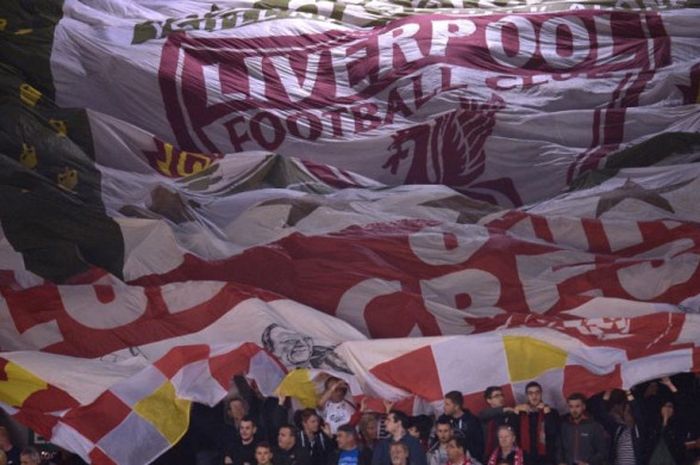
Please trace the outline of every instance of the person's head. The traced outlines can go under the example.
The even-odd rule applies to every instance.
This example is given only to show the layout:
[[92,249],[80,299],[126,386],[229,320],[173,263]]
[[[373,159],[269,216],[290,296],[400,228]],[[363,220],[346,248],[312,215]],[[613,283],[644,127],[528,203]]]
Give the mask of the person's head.
[[272,449],[269,443],[262,441],[256,445],[255,450],[255,458],[258,465],[267,465],[271,464],[273,456]]
[[439,443],[445,445],[453,436],[453,432],[452,425],[446,417],[441,417],[437,420],[435,428],[436,436]]
[[371,442],[378,438],[379,428],[379,423],[377,419],[377,415],[372,412],[365,412],[361,417],[358,426],[358,428],[364,440]]
[[446,446],[446,450],[449,462],[452,464],[460,464],[464,462],[466,455],[466,446],[464,437],[460,436],[454,436],[447,442]]
[[238,396],[234,396],[228,399],[226,414],[235,421],[239,421],[248,414],[248,405],[246,401],[242,398]]
[[320,427],[320,419],[317,412],[314,409],[308,408],[302,410],[301,419],[302,427],[305,433],[310,434],[315,434],[319,431]]
[[7,456],[4,450],[0,449],[0,465],[7,465],[7,460],[8,462]]
[[28,447],[23,449],[20,455],[20,465],[39,465],[41,461],[40,453],[36,448],[32,447]]
[[462,409],[463,397],[461,392],[457,391],[450,391],[445,395],[444,400],[444,413],[449,416],[460,416],[462,413]]
[[241,420],[239,424],[239,434],[243,442],[249,442],[253,440],[254,436],[257,431],[257,427],[255,422],[253,418],[248,416],[244,416]]
[[531,407],[535,407],[539,406],[542,402],[542,388],[540,384],[534,381],[530,382],[526,385],[525,391],[527,398],[528,403]]
[[400,411],[396,410],[391,410],[387,416],[386,421],[386,429],[388,433],[392,435],[396,435],[405,430],[408,426],[408,418],[406,414]]
[[278,443],[278,447],[284,450],[290,450],[295,446],[296,442],[296,438],[297,430],[294,426],[286,424],[280,427],[278,433],[277,441]]
[[263,345],[267,350],[271,352],[281,360],[284,365],[291,366],[303,366],[310,360],[313,352],[313,342],[312,338],[275,324],[270,324],[264,331],[261,337]]
[[330,377],[325,380],[324,387],[326,391],[331,388],[334,384],[335,386],[330,396],[330,400],[333,402],[338,402],[342,401],[345,397],[348,391],[348,386],[346,382],[336,377]]
[[488,405],[493,408],[503,407],[505,403],[505,398],[503,394],[502,388],[497,386],[489,386],[484,392],[484,397]]
[[576,421],[582,418],[585,412],[586,408],[586,399],[584,395],[580,393],[573,393],[567,397],[567,403],[568,409],[572,419]]
[[356,431],[350,424],[345,424],[338,427],[336,436],[336,440],[339,448],[346,451],[354,449],[357,447]]
[[508,425],[500,425],[497,431],[497,435],[499,446],[502,450],[510,450],[514,447],[516,438],[515,433],[512,427]]
[[408,425],[406,429],[408,434],[419,440],[425,436],[424,431],[424,420],[425,416],[412,416],[408,418]]
[[391,461],[391,465],[407,465],[408,463],[409,451],[408,447],[405,443],[396,441],[390,444],[389,452]]

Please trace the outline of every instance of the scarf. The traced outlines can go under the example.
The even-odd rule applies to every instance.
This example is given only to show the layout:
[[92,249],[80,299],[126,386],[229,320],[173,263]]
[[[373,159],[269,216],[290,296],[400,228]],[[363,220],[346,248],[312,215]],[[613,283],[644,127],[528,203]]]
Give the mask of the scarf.
[[[520,423],[521,441],[522,449],[529,455],[536,451],[531,451],[531,446],[530,415],[530,413],[520,414]],[[536,433],[537,443],[536,441],[537,447],[536,453],[540,456],[546,456],[546,438],[544,424],[544,412],[540,409],[537,413],[537,429]]]
[[[524,465],[524,456],[522,448],[515,447],[513,451],[514,453],[514,460],[513,465]],[[500,448],[496,448],[490,456],[487,465],[496,465],[500,457]]]

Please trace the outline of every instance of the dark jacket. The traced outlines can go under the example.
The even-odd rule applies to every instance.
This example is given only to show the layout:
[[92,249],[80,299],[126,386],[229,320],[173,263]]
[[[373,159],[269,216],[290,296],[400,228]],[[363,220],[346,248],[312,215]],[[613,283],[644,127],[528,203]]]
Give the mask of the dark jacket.
[[559,464],[564,463],[568,465],[573,465],[578,461],[588,462],[591,465],[601,465],[605,464],[608,458],[608,439],[604,429],[601,424],[585,416],[579,423],[575,423],[568,414],[564,419],[561,425],[557,453],[557,460]]
[[466,444],[470,455],[480,461],[484,455],[484,438],[481,424],[477,417],[468,410],[464,410],[464,413],[458,418],[444,415],[440,418],[447,418],[452,424],[453,430],[461,432],[466,439]]
[[332,439],[322,432],[316,433],[313,440],[309,440],[303,431],[299,431],[296,438],[296,442],[297,446],[304,448],[307,452],[310,458],[310,465],[325,465],[331,452],[332,453],[336,446],[334,440]]
[[273,448],[273,461],[274,465],[310,465],[311,459],[307,450],[296,443],[295,446],[288,450],[282,449],[277,446]]
[[594,418],[604,427],[610,440],[609,455],[609,463],[615,463],[618,442],[625,429],[630,428],[631,434],[632,444],[635,456],[635,463],[638,465],[643,465],[647,463],[647,448],[645,444],[646,435],[648,434],[645,428],[644,419],[643,415],[636,400],[629,401],[631,412],[635,423],[632,427],[628,427],[622,419],[608,411],[607,407],[602,395],[597,395],[592,397],[588,400],[587,405]]

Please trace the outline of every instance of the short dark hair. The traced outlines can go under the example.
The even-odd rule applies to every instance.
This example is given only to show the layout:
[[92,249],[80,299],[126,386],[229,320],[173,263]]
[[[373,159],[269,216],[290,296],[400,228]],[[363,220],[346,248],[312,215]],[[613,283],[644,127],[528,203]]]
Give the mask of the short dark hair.
[[272,453],[272,448],[270,444],[266,441],[259,441],[255,446],[255,450],[257,450],[259,448],[265,448],[271,451]]
[[468,449],[467,450],[466,438],[462,435],[454,435],[450,440],[450,441],[454,441],[456,446],[461,449],[462,449],[465,454]]
[[393,415],[394,416],[394,420],[400,423],[405,430],[409,427],[409,419],[407,415],[403,412],[399,410],[395,410],[394,409],[390,410],[389,415]]
[[450,420],[448,416],[444,415],[440,415],[436,421],[436,423],[435,421],[436,426],[440,424],[446,424],[450,426],[452,426],[452,422]]
[[525,387],[525,392],[527,393],[528,390],[532,387],[536,387],[541,391],[542,391],[542,387],[539,383],[535,381],[532,381],[528,383],[527,384]]
[[294,425],[288,424],[283,424],[278,428],[278,432],[283,429],[287,429],[289,430],[291,435],[296,436],[298,430]]
[[254,425],[253,426],[257,427],[257,423],[256,419],[252,416],[250,415],[246,415],[240,420],[241,424],[243,422],[250,422]]
[[463,401],[463,396],[461,392],[456,390],[448,392],[443,398],[451,400],[452,402],[460,407],[462,407]]
[[299,410],[300,419],[301,423],[303,423],[311,417],[316,416],[320,418],[320,416],[316,410],[312,408],[305,408],[300,411]]
[[502,391],[502,388],[498,386],[488,386],[484,392],[484,397],[486,400],[490,399],[494,392],[498,391]]
[[578,392],[576,392],[569,395],[566,400],[569,401],[575,400],[579,400],[585,403],[587,399],[586,398],[583,393]]
[[356,435],[356,431],[354,427],[350,424],[344,424],[340,426],[337,429],[338,432],[344,432]]

